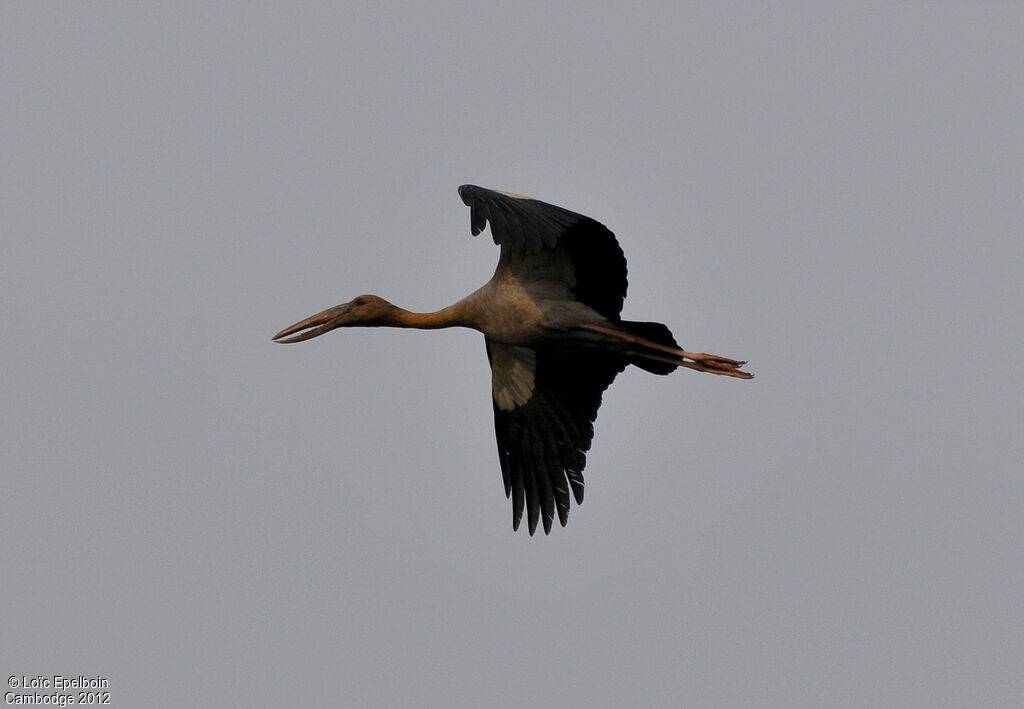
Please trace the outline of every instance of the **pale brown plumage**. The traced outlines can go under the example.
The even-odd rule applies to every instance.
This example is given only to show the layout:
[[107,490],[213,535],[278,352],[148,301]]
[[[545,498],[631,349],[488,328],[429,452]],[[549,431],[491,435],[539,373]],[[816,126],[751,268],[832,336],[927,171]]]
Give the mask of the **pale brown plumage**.
[[302,320],[273,336],[280,343],[301,342],[339,327],[378,326],[429,329],[464,326],[483,332],[492,372],[492,397],[498,450],[506,494],[513,501],[513,528],[517,530],[525,509],[531,536],[541,520],[546,533],[550,531],[555,514],[563,526],[567,523],[571,494],[580,505],[584,489],[582,472],[593,435],[593,424],[605,389],[629,363],[656,374],[667,374],[679,367],[744,379],[753,377],[740,369],[744,362],[680,349],[665,324],[625,321],[619,317],[626,291],[626,261],[612,233],[595,220],[559,207],[519,195],[465,185],[458,192],[471,211],[471,231],[477,236],[489,223],[494,242],[502,247],[495,274],[483,287],[449,307],[430,313],[412,313],[373,295],[365,295]]

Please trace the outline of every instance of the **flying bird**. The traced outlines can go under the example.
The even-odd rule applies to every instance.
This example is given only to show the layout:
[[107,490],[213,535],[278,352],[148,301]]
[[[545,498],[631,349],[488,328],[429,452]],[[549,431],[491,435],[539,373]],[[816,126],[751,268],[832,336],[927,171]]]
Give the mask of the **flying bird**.
[[545,533],[549,533],[556,513],[563,528],[567,524],[571,496],[581,505],[584,493],[583,472],[603,392],[628,364],[664,376],[679,367],[744,379],[753,377],[741,369],[745,362],[680,348],[666,324],[630,321],[619,318],[627,288],[627,262],[612,232],[592,218],[525,196],[463,184],[458,192],[470,211],[472,235],[476,236],[488,226],[501,254],[494,275],[486,284],[460,301],[433,313],[410,312],[374,295],[362,295],[289,326],[272,338],[281,344],[304,341],[341,327],[392,327],[430,329],[465,326],[483,333],[492,375],[492,399],[499,460],[506,494],[512,501],[514,530],[518,529],[525,509],[531,536],[541,520]]

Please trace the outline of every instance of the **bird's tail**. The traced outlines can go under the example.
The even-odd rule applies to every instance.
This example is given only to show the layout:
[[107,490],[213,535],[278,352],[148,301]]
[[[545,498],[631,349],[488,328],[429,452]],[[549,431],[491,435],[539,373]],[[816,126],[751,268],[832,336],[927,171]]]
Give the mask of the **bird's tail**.
[[706,372],[746,379],[751,379],[753,375],[740,369],[746,362],[720,356],[683,350],[676,342],[669,328],[664,324],[655,322],[617,321],[614,327],[592,325],[587,328],[622,339],[627,345],[626,354],[629,362],[651,373],[662,375],[672,373],[678,366]]
[[[631,336],[633,348],[629,352],[629,359],[630,363],[654,374],[666,375],[674,371],[677,367],[661,348],[676,350],[680,349],[670,330],[665,324],[656,322],[620,321],[616,324],[622,326]],[[650,348],[652,344],[657,345],[658,349]]]

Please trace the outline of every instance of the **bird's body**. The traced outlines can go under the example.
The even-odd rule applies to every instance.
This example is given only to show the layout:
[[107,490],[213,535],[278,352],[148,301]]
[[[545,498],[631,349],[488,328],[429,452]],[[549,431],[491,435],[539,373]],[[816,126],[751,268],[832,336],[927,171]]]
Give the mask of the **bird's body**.
[[586,216],[527,197],[466,185],[458,190],[471,211],[472,234],[477,235],[489,223],[494,240],[502,249],[494,276],[479,289],[452,305],[432,313],[414,313],[398,307],[375,295],[365,295],[296,323],[274,336],[278,342],[298,342],[344,326],[380,326],[428,329],[463,326],[483,332],[492,372],[492,397],[499,454],[506,492],[513,502],[513,527],[517,529],[525,508],[532,535],[540,518],[547,533],[556,512],[563,527],[567,523],[570,489],[578,505],[583,501],[583,470],[602,393],[618,373],[631,363],[655,374],[666,374],[680,367],[741,378],[752,377],[740,369],[744,362],[680,349],[664,324],[621,320],[619,315],[626,292],[626,261],[611,231]]
[[569,343],[582,344],[573,332],[579,324],[604,322],[604,318],[591,308],[577,301],[565,299],[551,282],[524,281],[517,275],[500,269],[490,281],[459,303],[467,314],[469,326],[483,333],[490,342],[533,347],[554,346]]

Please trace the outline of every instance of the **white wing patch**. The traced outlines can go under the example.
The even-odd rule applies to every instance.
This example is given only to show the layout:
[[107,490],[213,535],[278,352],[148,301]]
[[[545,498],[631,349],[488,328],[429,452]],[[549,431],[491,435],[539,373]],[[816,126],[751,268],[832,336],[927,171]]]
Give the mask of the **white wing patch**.
[[497,407],[502,410],[508,411],[523,405],[529,401],[534,391],[536,363],[536,351],[525,347],[491,343],[492,395]]
[[491,190],[508,197],[525,200],[535,201],[534,198],[524,195],[506,191],[498,190]]

